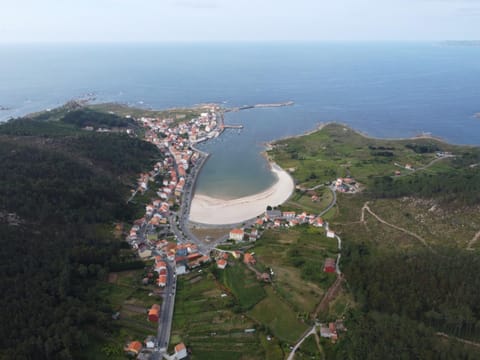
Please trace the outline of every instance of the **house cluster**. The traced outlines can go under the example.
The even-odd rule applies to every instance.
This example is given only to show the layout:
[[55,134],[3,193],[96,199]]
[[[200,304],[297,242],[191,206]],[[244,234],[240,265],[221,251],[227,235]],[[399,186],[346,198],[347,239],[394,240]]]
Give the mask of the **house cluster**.
[[187,175],[189,168],[199,160],[199,153],[191,150],[190,145],[218,136],[223,131],[223,127],[218,125],[217,119],[216,106],[205,107],[206,112],[201,113],[200,116],[189,121],[173,124],[173,119],[148,118],[144,117],[140,118],[140,122],[146,130],[145,139],[158,147],[160,151],[164,154],[164,161],[156,164],[156,171],[161,172],[165,175],[162,186],[159,188],[157,193],[160,198],[171,205],[180,203],[180,199],[183,193]]
[[198,246],[192,243],[180,244],[173,242],[169,242],[165,240],[161,240],[156,242],[156,248],[160,255],[158,258],[166,258],[170,261],[175,261],[176,266],[175,273],[179,275],[185,274],[189,270],[199,267],[201,265],[210,261],[209,257],[201,254],[198,249]]
[[231,230],[228,238],[236,242],[247,241],[253,242],[261,237],[261,230],[267,228],[293,227],[298,225],[307,224],[317,227],[324,227],[324,221],[320,216],[309,214],[305,212],[298,214],[292,211],[267,210],[263,217],[259,217],[250,227],[242,229],[236,228]]
[[[323,227],[324,223],[323,219],[319,216],[313,214],[309,214],[305,212],[298,214],[296,212],[292,211],[267,210],[264,215],[262,219],[264,226],[276,228],[281,227],[293,227],[298,225],[307,224],[317,227]],[[261,222],[257,220],[258,226]]]
[[337,341],[339,337],[339,333],[346,332],[347,330],[345,326],[344,325],[342,320],[336,320],[335,322],[331,322],[328,324],[320,324],[320,335],[321,337],[331,339],[332,343]]
[[216,263],[217,267],[218,268],[222,270],[226,268],[228,264],[228,260],[230,255],[235,259],[237,260],[241,258],[242,254],[240,251],[220,251],[218,250],[214,253],[213,257]]
[[345,178],[339,178],[334,182],[335,190],[336,191],[344,193],[354,193],[358,191],[358,185],[354,178],[347,177]]
[[[230,255],[236,260],[240,260],[242,257],[242,252],[238,251],[217,251],[214,256],[216,263],[218,269],[224,270],[227,266]],[[256,260],[253,253],[249,253],[247,252],[243,254],[243,260],[242,258],[243,263],[250,267],[256,274],[258,279],[266,282],[270,282],[273,274],[273,270],[270,270],[270,273],[266,272],[262,273],[252,267],[256,265]]]
[[[166,202],[159,199],[157,199],[146,205],[145,210],[145,216],[139,219],[135,220],[133,225],[130,230],[127,240],[131,245],[135,249],[139,249],[139,254],[143,251],[147,244],[145,244],[145,240],[139,233],[144,226],[149,225],[154,229],[159,227],[168,223],[168,218],[170,214],[170,205]],[[149,257],[151,255],[146,255],[145,257]]]
[[[133,341],[126,344],[124,350],[129,356],[136,357],[137,360],[146,360],[150,359],[153,351],[155,350],[156,340],[154,336],[148,336],[143,343],[139,341]],[[184,359],[188,357],[188,352],[186,347],[184,343],[178,343],[174,348],[174,353],[166,358],[173,360],[180,360]]]

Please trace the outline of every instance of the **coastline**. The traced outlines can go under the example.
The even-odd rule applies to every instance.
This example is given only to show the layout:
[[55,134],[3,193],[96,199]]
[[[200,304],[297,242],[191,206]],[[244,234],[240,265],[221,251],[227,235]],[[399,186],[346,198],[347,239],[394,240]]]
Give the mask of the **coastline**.
[[290,175],[276,164],[270,161],[271,171],[277,176],[277,181],[270,187],[266,190],[259,193],[231,200],[225,200],[201,194],[195,194],[191,203],[189,220],[195,223],[210,225],[224,225],[237,224],[253,218],[264,213],[267,206],[277,206],[282,204],[290,197],[294,190],[294,181]]

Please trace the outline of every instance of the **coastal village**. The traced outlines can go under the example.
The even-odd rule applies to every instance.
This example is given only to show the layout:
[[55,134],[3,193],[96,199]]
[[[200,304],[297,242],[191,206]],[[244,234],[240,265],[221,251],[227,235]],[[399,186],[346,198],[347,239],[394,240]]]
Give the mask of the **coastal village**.
[[[129,201],[134,201],[135,197],[153,190],[156,196],[145,206],[144,216],[136,220],[128,232],[126,240],[137,253],[139,258],[148,264],[153,263],[142,281],[143,285],[154,285],[157,289],[156,294],[162,298],[161,306],[154,302],[145,314],[145,320],[158,325],[158,334],[149,336],[142,342],[136,339],[126,344],[124,350],[128,354],[139,359],[182,359],[188,356],[188,349],[183,342],[175,345],[173,354],[167,354],[175,297],[177,276],[189,273],[205,264],[215,262],[218,269],[223,270],[235,261],[242,261],[256,276],[259,282],[269,283],[275,280],[275,270],[263,271],[258,267],[254,252],[239,250],[222,250],[219,244],[206,244],[190,233],[186,233],[185,227],[181,224],[185,217],[191,199],[193,187],[199,170],[208,156],[195,148],[195,144],[217,137],[224,131],[223,117],[216,106],[206,106],[200,115],[188,121],[141,117],[138,121],[145,130],[145,140],[158,147],[163,157],[150,172],[140,174]],[[320,216],[304,212],[284,211],[274,208],[266,210],[264,214],[240,228],[233,228],[224,240],[228,243],[240,245],[254,243],[261,238],[264,231],[268,229],[286,229],[303,225],[324,229],[325,236],[333,241],[338,240],[338,250],[341,250],[341,240]],[[327,324],[318,324],[321,336],[337,342],[339,332],[345,331],[342,320]],[[332,182],[334,191],[345,192],[357,192],[357,184],[352,178],[343,178]],[[340,254],[336,259],[329,257],[324,259],[323,271],[342,277],[339,266]],[[317,201],[316,196],[312,195],[311,202]],[[156,181],[157,177],[161,177],[161,181]]]

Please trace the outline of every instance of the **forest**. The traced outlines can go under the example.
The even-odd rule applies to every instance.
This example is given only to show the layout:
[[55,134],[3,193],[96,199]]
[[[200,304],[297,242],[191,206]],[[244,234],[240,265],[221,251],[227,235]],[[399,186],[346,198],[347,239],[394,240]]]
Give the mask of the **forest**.
[[99,112],[91,109],[82,108],[77,110],[67,112],[63,117],[61,121],[68,124],[72,124],[79,127],[83,127],[90,126],[94,128],[130,127],[136,126],[135,122],[131,119],[128,119],[114,114],[108,113]]
[[[370,250],[367,244],[347,243],[344,252],[345,276],[360,308],[352,310],[349,315],[347,339],[333,353],[332,358],[371,359],[479,359],[478,350],[455,341],[454,337],[477,341],[480,337],[480,295],[477,290],[480,285],[480,260],[473,254],[460,249],[439,249],[435,252],[426,249],[392,253],[379,255]],[[439,331],[453,337],[449,342],[438,335]]]
[[382,198],[394,198],[413,195],[425,198],[434,198],[444,203],[463,205],[472,205],[480,203],[480,167],[474,167],[472,168],[463,168],[453,169],[435,174],[427,173],[420,173],[395,179],[389,176],[375,178],[373,184],[370,188],[370,193],[373,197]]
[[[0,359],[78,359],[82,349],[91,341],[90,329],[95,328],[97,332],[110,332],[111,308],[96,296],[96,287],[107,275],[111,266],[118,266],[118,253],[122,243],[110,231],[116,221],[131,221],[135,211],[125,202],[139,172],[150,168],[161,157],[155,146],[125,135],[93,133],[72,128],[60,122],[19,119],[0,126],[0,160],[3,168],[0,174],[0,283],[2,313],[0,324]],[[19,220],[15,224],[7,221],[7,213]]]

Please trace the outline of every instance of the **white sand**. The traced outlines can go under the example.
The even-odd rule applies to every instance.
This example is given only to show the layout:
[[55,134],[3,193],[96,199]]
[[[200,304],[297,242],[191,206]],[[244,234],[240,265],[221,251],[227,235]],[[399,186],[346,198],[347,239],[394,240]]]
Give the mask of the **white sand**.
[[271,169],[278,179],[270,188],[260,193],[231,200],[226,200],[207,196],[200,194],[195,194],[191,203],[189,219],[194,222],[214,225],[231,224],[240,223],[246,220],[251,219],[265,212],[267,206],[278,206],[285,202],[290,196],[294,189],[294,182],[290,175],[276,164],[272,163]]

